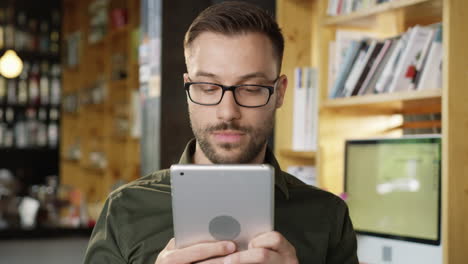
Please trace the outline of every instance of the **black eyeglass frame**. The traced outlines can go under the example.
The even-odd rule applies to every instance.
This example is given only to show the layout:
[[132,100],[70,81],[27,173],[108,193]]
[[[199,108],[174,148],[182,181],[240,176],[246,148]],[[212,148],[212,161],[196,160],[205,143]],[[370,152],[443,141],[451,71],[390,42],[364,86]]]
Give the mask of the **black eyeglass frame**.
[[[186,82],[184,83],[184,87],[190,100],[194,103],[199,105],[210,106],[218,105],[222,100],[226,91],[231,91],[233,94],[234,99],[237,105],[248,108],[255,108],[262,107],[268,104],[272,94],[273,94],[277,84],[277,82],[280,78],[280,76],[278,76],[273,82],[273,86],[262,85],[250,84],[242,84],[230,86],[228,86],[220,84],[208,82]],[[269,95],[267,100],[266,103],[258,106],[247,106],[239,103],[236,97],[235,90],[235,89],[239,87],[243,87],[244,86],[250,86],[266,88],[269,90]],[[194,101],[191,97],[190,93],[189,88],[191,84],[205,84],[214,85],[220,87],[222,90],[222,94],[219,101],[215,103],[211,104],[205,104],[197,102]]]

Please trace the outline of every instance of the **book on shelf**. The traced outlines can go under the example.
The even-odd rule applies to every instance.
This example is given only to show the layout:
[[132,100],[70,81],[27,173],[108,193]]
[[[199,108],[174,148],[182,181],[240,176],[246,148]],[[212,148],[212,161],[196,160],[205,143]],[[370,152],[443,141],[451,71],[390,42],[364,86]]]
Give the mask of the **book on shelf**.
[[362,89],[363,91],[362,87],[367,79],[367,77],[371,77],[370,72],[376,62],[377,57],[379,56],[380,52],[384,45],[384,42],[377,41],[373,41],[373,48],[368,51],[367,58],[366,62],[359,78],[354,88],[353,89],[352,95],[358,95],[358,94]]
[[355,79],[351,79],[351,85],[348,87],[346,87],[348,92],[345,96],[352,96],[357,95],[370,70],[373,65],[376,58],[382,48],[383,43],[375,40],[372,40],[366,53],[361,65],[354,67],[357,68],[357,72],[355,76],[351,76]]
[[[427,26],[416,26],[399,36],[382,40],[363,36],[360,40],[354,40],[342,45],[346,48],[343,59],[337,59],[341,54],[339,42],[336,40],[334,57],[329,59],[329,63],[339,65],[336,76],[329,76],[329,81],[334,82],[329,87],[329,98],[347,97],[351,96],[416,90],[441,88],[442,64],[442,25],[438,23]],[[331,67],[328,72],[332,72]]]
[[[334,63],[329,63],[328,66],[328,80],[327,82],[328,86],[327,91],[330,98],[333,90],[333,82],[335,79],[338,72],[336,71],[338,71],[337,67],[335,67]],[[335,61],[336,51],[336,41],[332,41],[329,43],[328,56],[330,62]]]
[[345,97],[351,96],[355,85],[356,85],[358,79],[361,74],[364,67],[368,58],[367,54],[369,50],[375,48],[368,41],[364,40],[363,40],[361,45],[356,59],[350,73],[346,80],[343,92],[340,94]]
[[306,98],[305,131],[305,151],[314,151],[317,149],[318,117],[318,74],[316,68],[305,67],[305,80],[304,84],[306,85]]
[[406,44],[408,34],[403,34],[397,41],[396,45],[386,64],[385,65],[382,73],[377,81],[375,88],[376,93],[384,93],[389,91],[389,87],[392,81],[398,64],[399,58],[400,58]]
[[374,34],[366,32],[347,30],[337,30],[335,40],[335,49],[336,55],[333,62],[333,67],[339,68],[346,55],[347,50],[353,41],[360,41],[367,38],[371,38],[375,37]]
[[293,108],[293,117],[292,150],[298,150],[303,148],[305,144],[304,142],[305,134],[305,89],[302,83],[302,68],[296,67],[294,74],[294,88],[293,103],[294,101]]
[[424,67],[421,72],[417,81],[417,90],[432,89],[442,87],[442,60],[443,56],[442,37],[442,27],[441,23],[436,25],[437,28],[426,59],[424,62]]
[[349,74],[350,74],[352,67],[357,58],[362,45],[365,43],[357,41],[353,41],[347,51],[345,58],[332,87],[332,89],[329,95],[330,98],[335,98],[340,96],[344,88],[345,83]]
[[343,15],[362,10],[367,9],[377,4],[380,4],[392,1],[394,0],[328,0],[328,4],[327,13],[330,17],[331,16]]
[[293,106],[293,122],[292,145],[292,150],[297,151],[312,151],[316,150],[318,109],[318,101],[317,72],[315,68],[305,67],[296,67],[295,72]]
[[411,31],[408,40],[406,48],[402,54],[396,69],[395,75],[389,88],[389,92],[400,91],[409,91],[412,85],[413,80],[415,80],[416,74],[418,70],[417,65],[421,65],[421,61],[425,58],[427,47],[431,42],[433,37],[434,31],[433,29],[429,27],[415,26]]
[[[359,41],[365,38],[372,38],[374,35],[371,33],[358,31],[346,30],[337,30],[335,39],[334,44],[331,45],[331,49],[335,51],[335,55],[329,57],[329,69],[332,73],[329,80],[329,93],[330,97],[337,92],[336,89],[342,87],[334,87],[334,81],[338,78],[341,65],[346,62],[347,56],[347,51],[354,41]],[[347,76],[349,72],[346,72],[346,76]],[[353,63],[355,58],[353,56]],[[337,77],[335,75],[338,73]]]
[[395,45],[391,45],[395,42],[391,39],[386,39],[382,44],[382,46],[371,66],[367,75],[359,91],[358,95],[362,95],[369,94],[373,93],[374,91],[373,87],[375,87],[376,82],[382,71],[384,66],[389,57],[388,55],[391,51],[393,46]]

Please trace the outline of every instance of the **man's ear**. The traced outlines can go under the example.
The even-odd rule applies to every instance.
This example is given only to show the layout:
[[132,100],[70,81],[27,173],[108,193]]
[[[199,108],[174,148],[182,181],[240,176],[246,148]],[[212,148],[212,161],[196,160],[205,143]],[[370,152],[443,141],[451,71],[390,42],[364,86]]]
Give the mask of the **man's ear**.
[[276,89],[277,96],[276,94],[276,108],[280,108],[283,104],[286,91],[288,83],[288,80],[286,75],[280,75]]

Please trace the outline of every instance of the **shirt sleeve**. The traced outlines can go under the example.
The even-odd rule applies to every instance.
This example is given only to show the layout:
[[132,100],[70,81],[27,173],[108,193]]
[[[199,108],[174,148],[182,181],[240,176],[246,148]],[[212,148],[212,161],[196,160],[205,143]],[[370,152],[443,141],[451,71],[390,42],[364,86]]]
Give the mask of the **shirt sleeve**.
[[112,211],[113,204],[112,199],[110,196],[106,201],[95,227],[94,228],[86,252],[84,260],[85,264],[103,263],[122,264],[127,262],[123,256],[121,249],[118,242],[117,231],[116,233],[115,214],[114,217]]
[[327,255],[327,264],[358,264],[359,262],[357,256],[357,245],[356,236],[349,214],[348,208],[346,204],[341,199],[337,198],[338,202],[338,207],[336,211],[335,210],[336,214],[333,220],[333,226],[331,238]]

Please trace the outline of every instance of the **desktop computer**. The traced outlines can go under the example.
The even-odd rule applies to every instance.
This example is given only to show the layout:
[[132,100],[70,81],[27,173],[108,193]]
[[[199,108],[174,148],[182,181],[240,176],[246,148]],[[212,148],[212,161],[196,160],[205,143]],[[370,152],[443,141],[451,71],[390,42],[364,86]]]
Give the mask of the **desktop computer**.
[[371,264],[389,263],[402,264],[416,264],[420,263],[429,264],[442,263],[441,224],[441,140],[440,135],[428,135],[426,136],[415,136],[391,139],[350,140],[346,142],[345,167],[345,191],[347,195],[347,202],[354,227],[358,235],[358,255],[360,262]]

